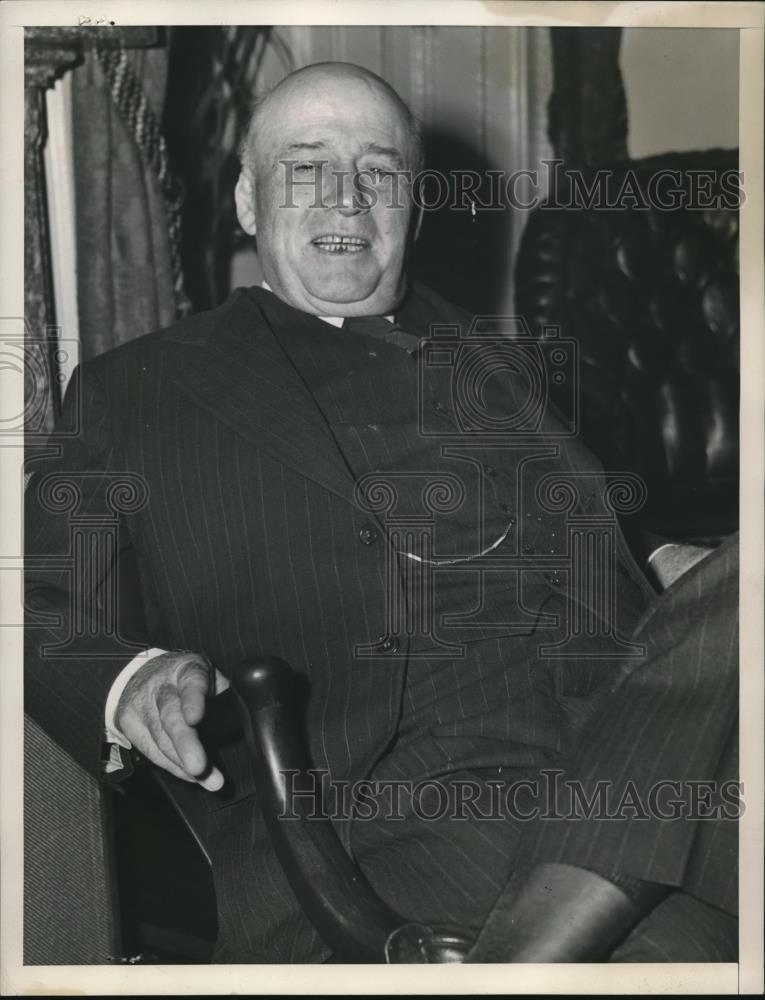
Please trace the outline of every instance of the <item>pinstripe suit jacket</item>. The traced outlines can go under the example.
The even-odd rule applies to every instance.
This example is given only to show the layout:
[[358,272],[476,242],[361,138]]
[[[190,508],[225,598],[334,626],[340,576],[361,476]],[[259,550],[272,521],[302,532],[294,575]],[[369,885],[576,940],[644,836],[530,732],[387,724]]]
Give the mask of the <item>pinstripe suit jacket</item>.
[[[299,325],[321,322],[289,308],[263,289],[239,290],[219,309],[191,317],[159,333],[146,335],[86,363],[74,376],[54,442],[42,456],[30,458],[26,532],[28,631],[26,682],[28,711],[91,772],[99,772],[103,705],[114,677],[140,646],[202,650],[225,672],[247,655],[267,650],[308,673],[312,691],[307,718],[315,762],[339,777],[366,774],[394,733],[400,705],[403,656],[353,657],[353,647],[373,643],[386,632],[384,546],[359,546],[359,533],[371,519],[354,498],[354,481],[324,419],[278,341]],[[88,599],[116,552],[131,546],[135,550],[147,626],[137,633],[110,634],[109,610],[89,611]],[[652,593],[618,535],[618,582],[622,600],[622,631],[628,634]],[[410,296],[402,315],[410,329],[427,336],[429,323],[466,323],[466,314],[420,286]],[[586,450],[571,442],[556,465],[598,476],[597,465]],[[100,550],[72,573],[78,525]],[[557,590],[540,573],[529,574],[538,606]]]
[[[225,673],[246,656],[264,652],[279,655],[306,674],[311,685],[306,721],[314,764],[340,779],[367,775],[394,738],[401,709],[405,654],[354,656],[355,647],[373,645],[387,632],[385,546],[358,544],[372,515],[357,504],[354,480],[323,417],[279,341],[299,329],[314,330],[317,319],[294,311],[262,289],[239,290],[220,308],[133,341],[85,364],[74,376],[58,431],[45,454],[30,459],[26,533],[29,623],[26,662],[26,707],[45,729],[90,771],[99,773],[104,702],[114,678],[141,645],[203,651]],[[89,610],[91,597],[117,552],[134,550],[146,622],[133,633],[110,631],[108,595]],[[616,531],[616,580],[622,633],[629,634],[653,594]],[[425,289],[416,287],[398,318],[406,328],[425,336],[430,323],[465,324],[466,315]],[[521,596],[531,618],[550,601],[565,608],[565,589],[548,574],[529,571],[528,590],[514,592],[511,577],[505,590],[510,604]],[[227,782],[212,810],[247,797],[252,790],[241,749],[223,746],[219,752]],[[517,672],[528,677],[529,693],[551,703],[564,688],[580,702],[595,678],[588,664],[567,688],[558,686],[561,671],[540,682],[520,663]],[[588,451],[571,441],[546,468],[587,474],[594,493],[603,488],[602,475]],[[550,524],[539,517],[527,538],[547,545]],[[481,705],[497,698],[478,677],[473,687]],[[483,764],[475,740],[467,751],[470,768]],[[530,482],[522,502],[532,504],[535,484]],[[190,799],[214,798],[193,787]],[[553,749],[561,742],[555,731],[546,740]],[[72,557],[79,552],[80,568],[72,573]]]

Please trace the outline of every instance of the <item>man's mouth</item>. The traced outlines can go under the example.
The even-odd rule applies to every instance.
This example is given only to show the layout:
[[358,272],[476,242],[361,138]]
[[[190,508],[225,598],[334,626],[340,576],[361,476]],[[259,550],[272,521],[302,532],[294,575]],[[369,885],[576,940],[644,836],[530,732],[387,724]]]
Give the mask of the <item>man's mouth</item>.
[[359,237],[334,234],[329,234],[316,237],[311,241],[313,245],[323,252],[334,254],[349,254],[358,253],[369,247],[368,241]]

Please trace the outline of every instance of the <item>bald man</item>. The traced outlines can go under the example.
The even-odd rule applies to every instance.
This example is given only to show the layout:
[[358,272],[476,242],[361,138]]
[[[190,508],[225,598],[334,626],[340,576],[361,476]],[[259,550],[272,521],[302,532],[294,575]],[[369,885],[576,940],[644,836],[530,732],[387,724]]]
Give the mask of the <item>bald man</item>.
[[[567,575],[534,567],[498,569],[504,557],[565,554],[566,514],[541,505],[536,485],[552,475],[584,483],[571,514],[584,515],[598,506],[605,485],[595,459],[547,414],[522,444],[463,433],[452,369],[425,366],[419,346],[436,325],[468,331],[472,317],[407,278],[407,256],[419,227],[412,180],[422,162],[422,139],[411,113],[385,81],[358,67],[333,62],[288,75],[257,107],[242,145],[242,168],[235,194],[240,225],[255,238],[264,286],[236,290],[224,305],[122,346],[81,366],[67,395],[57,452],[38,465],[29,488],[28,554],[39,557],[29,578],[29,607],[59,614],[61,624],[32,627],[27,674],[28,710],[92,772],[125,775],[131,750],[173,776],[213,865],[220,930],[216,961],[322,962],[329,952],[300,911],[278,862],[256,804],[246,754],[240,741],[200,737],[211,698],[224,705],[230,672],[241,661],[264,652],[282,657],[307,679],[306,729],[312,760],[338,786],[372,778],[381,802],[394,786],[404,788],[396,808],[363,812],[352,799],[334,817],[338,833],[383,898],[411,920],[454,923],[477,933],[515,866],[523,815],[492,816],[487,797],[493,785],[534,780],[565,754],[629,645],[625,642],[654,595],[614,525],[614,602],[607,625],[583,641],[569,633]],[[83,592],[55,558],[69,551],[69,516],[50,501],[52,484],[65,481],[78,491],[78,517],[114,517],[114,482],[127,475],[140,484],[141,502],[118,511],[115,551],[133,554],[146,622],[131,632],[132,648],[83,607]],[[501,366],[481,387],[488,426],[524,409],[530,388],[520,375]],[[572,596],[595,615],[603,615],[595,585]],[[475,807],[460,818],[453,813],[465,788],[473,788]],[[561,662],[543,651],[565,640],[570,656]],[[77,632],[73,619],[90,613],[90,627]],[[422,432],[424,411],[434,432]]]

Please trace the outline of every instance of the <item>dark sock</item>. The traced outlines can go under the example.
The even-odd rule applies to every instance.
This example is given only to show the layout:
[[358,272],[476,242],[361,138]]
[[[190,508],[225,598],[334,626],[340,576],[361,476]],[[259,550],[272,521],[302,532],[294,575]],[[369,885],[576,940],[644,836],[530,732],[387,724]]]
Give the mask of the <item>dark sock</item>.
[[585,869],[563,864],[544,864],[535,867],[524,880],[512,880],[497,902],[467,959],[468,962],[595,962],[604,960],[632,929],[668,892],[667,888],[616,874],[606,876]]

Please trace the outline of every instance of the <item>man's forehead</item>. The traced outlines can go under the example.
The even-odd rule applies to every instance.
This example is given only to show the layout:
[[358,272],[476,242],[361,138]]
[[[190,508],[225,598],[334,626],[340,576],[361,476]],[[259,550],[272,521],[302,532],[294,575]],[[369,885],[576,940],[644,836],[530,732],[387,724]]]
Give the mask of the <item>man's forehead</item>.
[[363,72],[322,72],[312,73],[309,69],[305,74],[289,77],[272,91],[271,97],[283,107],[289,105],[292,110],[297,107],[321,109],[322,105],[327,107],[352,105],[356,107],[363,105],[379,108],[384,105],[396,112],[400,99],[396,93],[381,80]]
[[388,122],[375,121],[349,110],[347,114],[318,114],[281,124],[272,130],[270,147],[278,153],[315,149],[319,151],[342,147],[358,152],[366,150],[383,154],[406,156],[410,145],[409,133],[404,121]]

